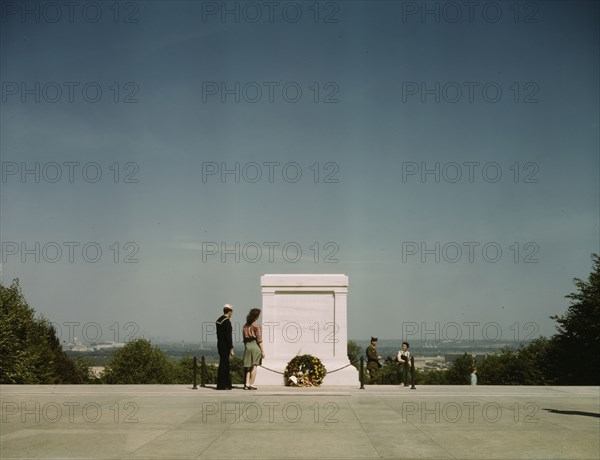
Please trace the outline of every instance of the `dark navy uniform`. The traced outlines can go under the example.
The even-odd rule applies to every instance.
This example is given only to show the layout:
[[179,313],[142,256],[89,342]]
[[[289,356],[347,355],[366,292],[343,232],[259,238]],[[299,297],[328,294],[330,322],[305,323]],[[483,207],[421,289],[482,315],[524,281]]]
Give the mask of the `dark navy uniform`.
[[217,381],[217,389],[231,389],[232,387],[230,365],[230,355],[233,348],[232,327],[230,319],[227,316],[223,315],[216,320],[217,338],[217,346],[220,359],[219,363]]

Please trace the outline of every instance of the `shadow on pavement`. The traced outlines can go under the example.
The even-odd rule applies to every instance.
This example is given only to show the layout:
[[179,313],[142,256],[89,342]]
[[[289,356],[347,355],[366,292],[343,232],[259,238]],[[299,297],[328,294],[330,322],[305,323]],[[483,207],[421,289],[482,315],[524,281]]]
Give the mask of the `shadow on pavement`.
[[551,413],[570,415],[577,415],[593,417],[600,418],[600,414],[590,412],[578,411],[559,410],[555,409],[549,409],[545,408],[544,410],[545,410]]

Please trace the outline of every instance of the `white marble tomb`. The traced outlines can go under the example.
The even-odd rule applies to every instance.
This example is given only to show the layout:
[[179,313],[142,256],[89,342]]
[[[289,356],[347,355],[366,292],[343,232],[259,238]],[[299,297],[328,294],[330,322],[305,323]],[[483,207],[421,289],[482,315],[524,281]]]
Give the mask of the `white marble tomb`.
[[[262,312],[261,316],[264,354],[262,366],[282,373],[288,363],[295,355],[310,354],[319,358],[325,366],[328,372],[322,385],[359,385],[358,372],[354,366],[349,366],[342,370],[333,373],[329,373],[350,364],[347,354],[347,308],[348,276],[340,274],[266,274],[261,277],[262,301]],[[284,385],[283,376],[259,367],[255,385]]]

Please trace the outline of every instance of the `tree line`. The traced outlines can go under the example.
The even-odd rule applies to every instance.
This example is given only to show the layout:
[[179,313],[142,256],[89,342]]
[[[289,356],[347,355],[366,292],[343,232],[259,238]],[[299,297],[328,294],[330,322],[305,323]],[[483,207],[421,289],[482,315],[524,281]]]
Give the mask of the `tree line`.
[[[36,315],[34,309],[28,305],[21,291],[19,280],[15,279],[9,286],[0,285],[0,384],[70,384],[93,383],[120,384],[190,384],[193,377],[193,357],[185,357],[178,361],[170,359],[163,351],[146,339],[133,340],[114,352],[101,376],[96,378],[91,371],[90,362],[84,358],[72,358],[63,350],[54,328],[46,318]],[[564,315],[550,316],[556,322],[557,333],[550,338],[542,337],[518,348],[507,347],[494,354],[488,355],[477,364],[479,385],[598,385],[600,381],[596,370],[600,367],[600,264],[600,255],[592,254],[593,268],[587,280],[573,279],[577,290],[565,296],[571,302]],[[450,364],[448,370],[432,370],[425,372],[416,368],[415,384],[469,384],[468,378],[474,364],[473,357],[466,353]],[[378,376],[378,384],[397,384],[399,379],[396,357],[386,357]],[[243,364],[241,358],[233,357],[231,361],[233,383],[243,383]],[[358,363],[363,351],[355,342],[348,342],[348,355],[352,363]],[[217,370],[215,364],[206,364],[206,383],[215,383]]]

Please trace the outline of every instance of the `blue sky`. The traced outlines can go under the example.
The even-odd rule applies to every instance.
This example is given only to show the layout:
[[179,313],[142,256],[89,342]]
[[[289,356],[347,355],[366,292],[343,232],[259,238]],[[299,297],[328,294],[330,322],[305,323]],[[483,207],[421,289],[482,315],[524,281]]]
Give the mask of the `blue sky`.
[[[18,276],[29,303],[56,324],[97,322],[110,340],[109,325],[135,322],[144,336],[198,341],[203,322],[213,322],[224,302],[237,306],[238,318],[260,303],[260,275],[267,273],[342,273],[350,276],[348,321],[350,338],[401,338],[402,323],[414,322],[431,330],[452,323],[497,323],[507,339],[529,322],[537,324],[536,335],[555,332],[550,315],[565,312],[574,277],[586,277],[599,244],[598,3],[589,1],[520,3],[517,18],[513,2],[498,2],[502,16],[494,22],[495,7],[479,1],[470,22],[466,3],[370,1],[319,2],[316,22],[314,2],[281,2],[270,23],[264,3],[259,21],[244,2],[121,2],[117,23],[110,2],[98,2],[102,16],[94,23],[95,10],[76,5],[71,23],[65,8],[61,16],[39,2],[17,2],[2,14],[0,72],[2,83],[0,217],[3,284]],[[230,250],[238,243],[247,250],[226,256],[202,254],[203,245],[224,243]],[[202,175],[210,163],[233,170],[238,162],[241,176]],[[439,242],[440,252],[421,259],[422,245],[433,250]],[[239,10],[239,18],[219,15],[222,9]],[[274,260],[270,262],[266,243],[274,243]],[[423,5],[440,15],[420,16]],[[280,248],[293,242],[285,260]],[[35,170],[37,162],[40,172],[22,176],[23,169]],[[75,249],[70,263],[65,242]],[[440,173],[421,176],[421,169],[436,170]],[[91,263],[99,244],[103,255]],[[268,179],[270,161],[274,170],[273,183]],[[298,246],[303,256],[292,264]],[[463,16],[451,23],[458,7]],[[253,183],[258,164],[262,177]],[[324,261],[333,252],[334,264]],[[303,176],[293,182],[299,167]]]

